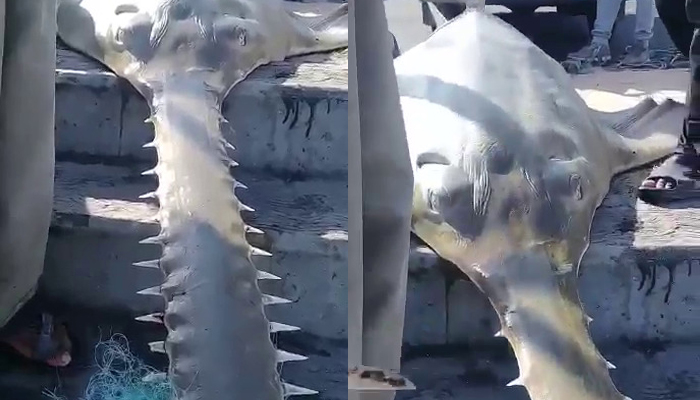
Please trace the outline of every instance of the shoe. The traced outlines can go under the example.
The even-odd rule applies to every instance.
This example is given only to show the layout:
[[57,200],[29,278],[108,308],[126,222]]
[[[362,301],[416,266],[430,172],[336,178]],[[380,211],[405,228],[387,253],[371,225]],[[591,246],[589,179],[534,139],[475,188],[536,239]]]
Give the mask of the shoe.
[[626,54],[619,64],[629,66],[639,66],[644,64],[650,61],[650,54],[649,50],[648,43],[643,41],[636,41],[626,49]]
[[594,65],[601,65],[605,64],[611,60],[611,54],[609,45],[606,43],[592,42],[592,43],[575,52],[571,53],[567,56],[568,59],[573,60],[590,63]]

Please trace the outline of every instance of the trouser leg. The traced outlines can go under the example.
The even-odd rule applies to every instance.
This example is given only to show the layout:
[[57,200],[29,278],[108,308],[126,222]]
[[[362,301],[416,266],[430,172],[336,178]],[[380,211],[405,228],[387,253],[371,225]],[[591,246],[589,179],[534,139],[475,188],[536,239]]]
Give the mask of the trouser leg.
[[623,0],[598,0],[596,4],[596,17],[592,31],[591,30],[592,41],[607,44],[611,38],[613,26],[617,17],[618,11]]
[[[360,0],[351,1],[355,17],[354,41],[350,45],[354,48],[356,77],[353,81],[357,92],[357,107],[351,104],[351,110],[356,110],[359,116],[355,117],[359,127],[362,182],[362,271],[361,362],[365,365],[396,370],[400,368],[400,361],[406,292],[413,179],[400,106],[396,78],[391,54],[387,22],[383,2]],[[393,399],[394,392],[351,394],[351,398],[374,399]],[[357,304],[350,304],[350,314],[358,317]],[[350,288],[355,298],[360,289]]]
[[687,20],[694,28],[689,52],[690,68],[690,83],[686,100],[688,108],[688,117],[685,124],[681,142],[695,144],[700,142],[700,28],[700,0],[686,0],[685,4]]
[[672,41],[678,50],[682,52],[688,58],[694,30],[693,24],[691,24],[686,15],[685,4],[685,0],[655,0],[656,8],[660,18],[666,29]]
[[634,36],[635,40],[648,43],[651,39],[653,35],[654,19],[654,0],[637,0],[635,14],[635,29]]
[[1,82],[0,89],[0,326],[4,325],[32,295],[42,271],[53,200],[54,148],[55,40],[56,0],[8,0],[1,2],[5,10]]

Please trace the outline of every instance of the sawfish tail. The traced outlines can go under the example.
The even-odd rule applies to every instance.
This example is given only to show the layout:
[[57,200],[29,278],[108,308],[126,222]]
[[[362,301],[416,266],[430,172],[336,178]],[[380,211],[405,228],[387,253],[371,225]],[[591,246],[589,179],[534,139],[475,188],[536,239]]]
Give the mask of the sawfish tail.
[[165,297],[166,306],[164,314],[139,317],[144,320],[164,323],[168,333],[165,342],[150,343],[152,350],[166,353],[170,361],[168,374],[178,400],[246,399],[279,400],[298,394],[314,394],[318,392],[282,382],[278,370],[280,363],[303,360],[307,357],[275,349],[270,337],[271,332],[298,330],[292,326],[269,322],[263,306],[288,303],[285,299],[262,294],[258,285],[259,279],[280,279],[273,275],[256,269],[255,260],[259,257],[270,257],[269,253],[251,246],[245,234],[263,233],[245,224],[240,211],[253,211],[237,199],[233,189],[245,187],[229,175],[230,167],[235,165],[226,150],[229,145],[222,136],[219,95],[205,84],[205,80],[193,73],[171,77],[153,91],[150,101],[152,115],[147,121],[155,125],[155,139],[144,147],[156,147],[158,160],[154,168],[144,173],[158,176],[158,190],[143,196],[156,198],[160,205],[158,219],[161,229],[158,236],[146,239],[141,243],[163,246],[162,259],[137,263],[143,267],[159,267],[164,274],[163,284],[138,293]]
[[590,319],[583,310],[577,290],[575,268],[563,268],[551,265],[547,254],[528,254],[511,259],[507,264],[510,268],[497,269],[491,273],[481,274],[470,271],[478,286],[486,293],[497,312],[501,323],[501,330],[495,335],[507,338],[514,351],[521,374],[507,386],[521,385],[525,387],[532,400],[551,400],[556,399],[579,400],[630,400],[615,388],[608,370],[614,368],[598,351],[589,334],[588,326]]

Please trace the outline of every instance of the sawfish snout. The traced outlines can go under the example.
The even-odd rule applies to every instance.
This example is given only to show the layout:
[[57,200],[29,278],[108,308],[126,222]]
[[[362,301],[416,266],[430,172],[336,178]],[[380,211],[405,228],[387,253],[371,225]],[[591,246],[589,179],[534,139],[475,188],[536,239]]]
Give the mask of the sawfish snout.
[[549,245],[541,245],[495,258],[486,263],[471,267],[479,271],[477,284],[487,295],[498,314],[501,322],[501,330],[496,334],[508,339],[517,357],[520,375],[508,385],[524,385],[533,400],[566,398],[578,400],[621,400],[626,398],[618,392],[612,381],[608,370],[614,368],[598,351],[588,332],[589,317],[584,312],[576,286],[576,272],[572,269],[563,268]]

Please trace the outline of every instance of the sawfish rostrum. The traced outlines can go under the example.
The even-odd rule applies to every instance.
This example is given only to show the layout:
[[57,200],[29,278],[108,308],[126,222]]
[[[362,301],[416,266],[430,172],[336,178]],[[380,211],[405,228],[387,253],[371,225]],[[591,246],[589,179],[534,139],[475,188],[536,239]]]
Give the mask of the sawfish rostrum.
[[524,385],[532,400],[625,400],[615,387],[608,371],[612,366],[597,350],[588,332],[589,320],[582,307],[576,285],[579,263],[590,242],[589,233],[595,209],[600,205],[615,174],[669,155],[676,144],[676,132],[661,132],[654,123],[664,118],[675,118],[679,127],[685,111],[683,105],[667,100],[659,104],[649,98],[612,122],[589,109],[563,68],[518,31],[498,18],[472,10],[441,27],[430,38],[394,60],[415,181],[412,223],[412,230],[441,256],[457,265],[489,298],[501,321],[501,330],[496,334],[509,340],[518,361],[520,376],[508,385]]
[[170,359],[169,374],[179,400],[251,399],[262,400],[280,400],[290,395],[313,394],[317,392],[281,382],[277,363],[302,360],[306,357],[274,349],[269,333],[298,328],[267,321],[263,307],[289,301],[260,293],[257,279],[280,279],[255,268],[254,259],[270,255],[247,244],[246,234],[260,231],[245,224],[240,215],[240,211],[253,211],[236,198],[233,188],[244,188],[229,173],[229,167],[236,165],[225,150],[230,146],[221,135],[221,103],[231,88],[259,66],[291,56],[347,47],[347,4],[313,26],[285,10],[282,0],[66,0],[60,2],[58,12],[58,31],[60,38],[70,46],[96,59],[132,84],[145,98],[151,109],[149,121],[155,125],[155,140],[145,146],[157,148],[158,160],[153,169],[144,173],[156,175],[159,182],[157,191],[144,195],[159,200],[160,234],[143,242],[163,246],[163,256],[159,260],[140,262],[139,266],[160,268],[165,276],[162,286],[142,290],[141,294],[163,296],[167,304],[163,316],[144,316],[143,320],[162,321],[169,331],[165,342],[151,343],[153,350],[166,352]]

